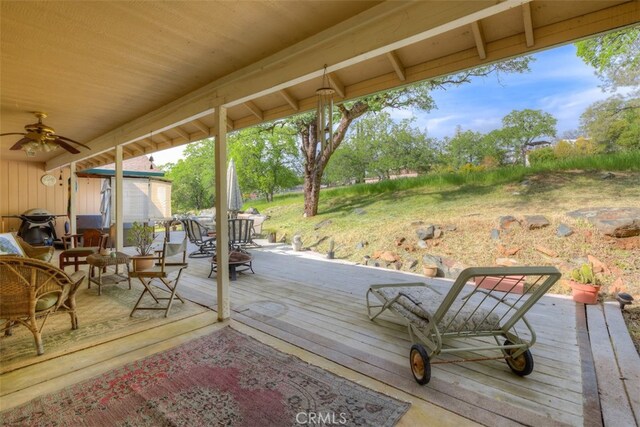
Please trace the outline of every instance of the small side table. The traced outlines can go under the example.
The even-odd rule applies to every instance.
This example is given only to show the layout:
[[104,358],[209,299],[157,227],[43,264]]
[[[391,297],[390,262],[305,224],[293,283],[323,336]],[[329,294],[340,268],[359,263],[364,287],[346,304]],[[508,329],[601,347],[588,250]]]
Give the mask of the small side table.
[[[90,255],[86,258],[87,262],[90,266],[90,273],[88,281],[88,287],[90,288],[92,282],[98,285],[98,295],[101,295],[101,286],[105,285],[116,284],[127,280],[131,290],[131,283],[129,275],[129,266],[130,258],[127,254],[120,252],[115,252],[115,256],[95,254]],[[103,270],[108,266],[115,266],[115,273],[103,275]],[[124,265],[126,270],[126,275],[120,274],[118,270],[119,265]],[[94,272],[94,268],[98,268],[98,274],[96,279]]]

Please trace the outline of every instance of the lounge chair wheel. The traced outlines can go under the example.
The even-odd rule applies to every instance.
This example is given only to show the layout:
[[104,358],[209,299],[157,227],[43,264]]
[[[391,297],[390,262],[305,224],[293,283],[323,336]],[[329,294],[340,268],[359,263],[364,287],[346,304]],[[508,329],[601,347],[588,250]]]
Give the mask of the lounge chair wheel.
[[[507,357],[505,358],[506,362],[512,371],[517,375],[522,376],[526,376],[532,373],[534,366],[533,358],[530,350],[526,350],[526,351],[516,358]],[[509,356],[517,351],[516,349],[507,349],[503,351],[505,356]],[[504,345],[511,345],[512,343],[508,340],[504,341]]]
[[419,344],[415,344],[411,347],[410,354],[410,360],[411,368],[414,378],[418,384],[423,385],[427,384],[430,380],[431,372],[429,356],[423,346]]

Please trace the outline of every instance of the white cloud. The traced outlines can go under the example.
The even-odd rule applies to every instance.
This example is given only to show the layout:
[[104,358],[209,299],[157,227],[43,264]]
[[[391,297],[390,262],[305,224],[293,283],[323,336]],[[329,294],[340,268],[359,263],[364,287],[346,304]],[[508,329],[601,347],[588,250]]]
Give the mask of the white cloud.
[[186,147],[186,144],[181,146],[175,147],[165,150],[153,153],[154,163],[159,166],[170,162],[175,164],[178,160],[183,158],[183,152]]

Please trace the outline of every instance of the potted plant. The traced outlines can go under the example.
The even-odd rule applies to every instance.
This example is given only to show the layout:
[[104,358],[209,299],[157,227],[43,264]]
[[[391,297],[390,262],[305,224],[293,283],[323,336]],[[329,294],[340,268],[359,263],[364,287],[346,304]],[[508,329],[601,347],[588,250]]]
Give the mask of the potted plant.
[[145,224],[134,222],[129,230],[127,241],[136,248],[138,255],[133,257],[133,267],[134,271],[140,271],[150,269],[154,264],[154,260],[152,246],[154,238],[154,231],[153,227]]
[[571,273],[571,278],[568,282],[572,289],[573,301],[589,304],[596,304],[598,293],[600,289],[600,283],[594,272],[591,264],[583,264],[580,268],[574,269]]

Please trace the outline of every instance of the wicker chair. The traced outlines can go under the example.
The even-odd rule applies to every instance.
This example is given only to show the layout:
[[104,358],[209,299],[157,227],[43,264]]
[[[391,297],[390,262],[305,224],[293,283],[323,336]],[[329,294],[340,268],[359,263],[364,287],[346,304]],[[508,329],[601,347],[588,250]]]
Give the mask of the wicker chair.
[[[11,335],[11,329],[17,322],[25,326],[33,333],[38,356],[44,353],[41,332],[46,320],[51,313],[58,311],[66,311],[70,314],[72,329],[78,329],[78,322],[76,312],[75,294],[85,276],[85,272],[76,272],[70,276],[51,264],[35,259],[13,256],[1,256],[0,261],[0,318],[5,320],[4,329],[7,335]],[[42,323],[38,326],[37,318],[43,318]]]
[[19,244],[27,256],[30,258],[38,259],[46,262],[50,262],[54,254],[55,250],[53,246],[32,246],[28,243],[24,241],[20,236],[16,236],[16,240]]

